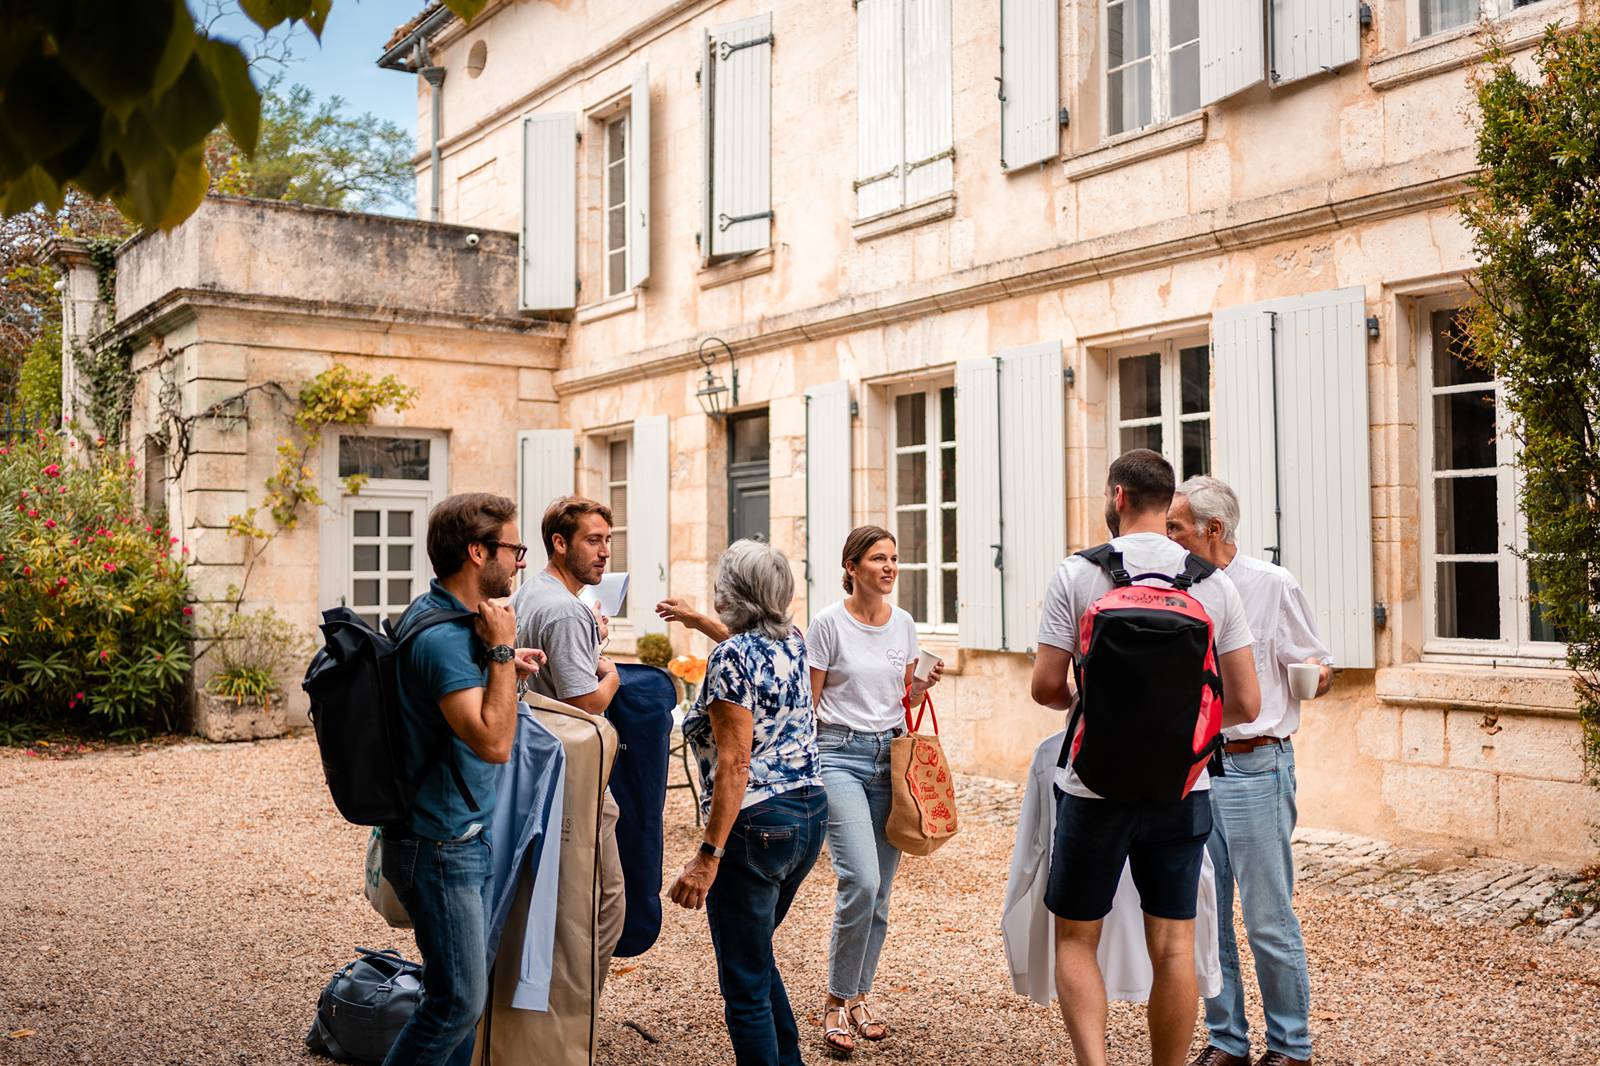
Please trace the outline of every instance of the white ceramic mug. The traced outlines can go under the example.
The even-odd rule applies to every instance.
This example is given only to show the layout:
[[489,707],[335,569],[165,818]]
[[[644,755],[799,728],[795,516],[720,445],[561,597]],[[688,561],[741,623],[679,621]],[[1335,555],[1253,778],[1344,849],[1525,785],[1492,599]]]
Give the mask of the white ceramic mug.
[[920,648],[914,669],[915,680],[926,681],[936,665],[942,661],[940,657]]
[[1321,667],[1317,664],[1305,663],[1290,663],[1288,667],[1290,692],[1297,700],[1306,700],[1315,698],[1320,680]]

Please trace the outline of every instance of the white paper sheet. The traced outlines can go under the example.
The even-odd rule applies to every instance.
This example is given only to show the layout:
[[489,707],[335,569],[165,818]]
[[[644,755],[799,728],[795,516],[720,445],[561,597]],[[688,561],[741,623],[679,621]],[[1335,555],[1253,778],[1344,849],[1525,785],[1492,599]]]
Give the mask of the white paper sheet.
[[585,603],[591,605],[598,603],[603,613],[608,617],[619,617],[622,611],[629,585],[629,574],[625,572],[613,572],[603,574],[599,584],[595,586],[586,586],[579,592],[579,599]]

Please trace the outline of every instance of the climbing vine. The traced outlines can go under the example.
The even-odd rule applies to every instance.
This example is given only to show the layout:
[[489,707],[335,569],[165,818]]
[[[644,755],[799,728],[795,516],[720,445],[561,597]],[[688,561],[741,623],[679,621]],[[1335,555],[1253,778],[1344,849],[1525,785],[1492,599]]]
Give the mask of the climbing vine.
[[[120,445],[131,413],[135,381],[132,366],[134,347],[131,339],[123,338],[109,345],[88,351],[76,349],[72,356],[82,380],[88,415],[99,433],[112,448]],[[115,237],[98,237],[87,240],[90,261],[96,271],[98,299],[110,318],[114,318],[116,274],[116,253],[121,241]]]

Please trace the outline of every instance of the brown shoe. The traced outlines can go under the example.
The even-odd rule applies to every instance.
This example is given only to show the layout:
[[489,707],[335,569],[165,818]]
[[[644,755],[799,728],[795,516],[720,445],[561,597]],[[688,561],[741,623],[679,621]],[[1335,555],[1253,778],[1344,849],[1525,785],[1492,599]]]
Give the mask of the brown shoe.
[[1269,1051],[1256,1061],[1255,1066],[1311,1066],[1311,1060],[1291,1058],[1283,1053],[1275,1051]]
[[1246,1057],[1234,1055],[1214,1046],[1208,1045],[1188,1066],[1250,1066],[1250,1060]]

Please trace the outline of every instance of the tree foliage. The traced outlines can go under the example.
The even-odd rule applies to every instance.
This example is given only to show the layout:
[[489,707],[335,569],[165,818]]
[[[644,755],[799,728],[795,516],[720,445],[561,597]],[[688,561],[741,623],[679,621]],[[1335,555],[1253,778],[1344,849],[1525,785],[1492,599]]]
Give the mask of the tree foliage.
[[[261,96],[251,77],[248,57],[236,43],[207,35],[184,0],[0,0],[0,177],[0,215],[22,213],[41,203],[51,212],[62,207],[70,187],[97,199],[110,198],[140,226],[171,228],[196,210],[212,180],[205,159],[208,135],[222,123],[247,156],[256,149],[261,116]],[[238,0],[242,11],[263,30],[300,21],[319,39],[334,0]],[[473,18],[488,0],[443,0],[461,18]]]
[[1600,544],[1600,27],[1585,24],[1572,31],[1549,30],[1534,56],[1536,69],[1523,73],[1504,56],[1496,57],[1479,82],[1478,176],[1463,210],[1481,264],[1469,327],[1474,354],[1496,374],[1520,438],[1521,500],[1528,527],[1528,563],[1541,609],[1564,633],[1577,684],[1590,778],[1600,783]]

